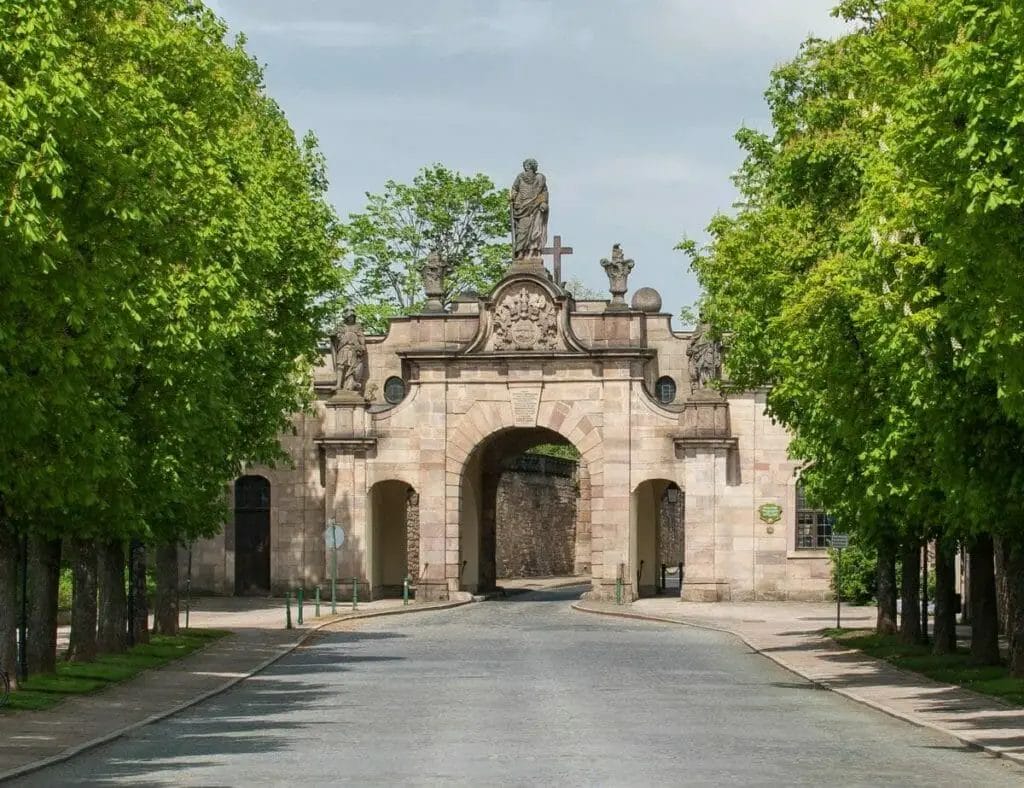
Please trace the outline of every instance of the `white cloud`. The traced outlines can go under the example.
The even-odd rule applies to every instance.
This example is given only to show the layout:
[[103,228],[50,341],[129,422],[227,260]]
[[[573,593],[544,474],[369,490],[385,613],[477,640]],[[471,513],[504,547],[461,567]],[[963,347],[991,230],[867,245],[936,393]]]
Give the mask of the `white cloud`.
[[633,16],[634,21],[643,26],[656,44],[677,50],[682,47],[704,52],[721,50],[741,51],[746,48],[773,49],[794,45],[808,35],[829,37],[840,34],[846,27],[843,22],[830,16],[832,0],[675,0],[658,0],[651,14]]
[[[317,18],[311,15],[297,19],[264,18],[246,24],[247,31],[291,41],[304,46],[333,49],[422,47],[441,54],[531,49],[549,44],[560,33],[555,23],[553,6],[548,3],[504,0],[494,4],[454,2],[404,7],[405,14],[376,14],[374,21],[359,19],[352,9],[332,8],[327,17]],[[589,40],[585,30],[575,32],[570,38],[578,46],[585,46]],[[316,6],[309,6],[306,10],[312,12]],[[394,12],[397,6],[386,10]]]

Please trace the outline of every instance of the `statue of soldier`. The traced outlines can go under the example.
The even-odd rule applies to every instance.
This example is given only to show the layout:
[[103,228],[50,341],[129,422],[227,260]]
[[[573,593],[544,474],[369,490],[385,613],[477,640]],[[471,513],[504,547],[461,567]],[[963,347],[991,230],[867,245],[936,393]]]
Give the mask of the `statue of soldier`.
[[513,258],[519,259],[540,257],[547,240],[547,230],[549,210],[548,193],[545,176],[538,172],[538,162],[531,158],[523,161],[523,171],[516,178],[510,191],[510,197],[513,231]]
[[720,341],[712,337],[710,325],[702,319],[691,337],[687,352],[691,392],[701,389],[706,389],[710,380],[720,380],[722,375],[722,345]]
[[363,330],[356,321],[356,313],[347,309],[343,316],[343,322],[331,337],[331,344],[337,377],[337,392],[345,391],[363,394],[367,369],[366,358],[367,354],[365,336]]

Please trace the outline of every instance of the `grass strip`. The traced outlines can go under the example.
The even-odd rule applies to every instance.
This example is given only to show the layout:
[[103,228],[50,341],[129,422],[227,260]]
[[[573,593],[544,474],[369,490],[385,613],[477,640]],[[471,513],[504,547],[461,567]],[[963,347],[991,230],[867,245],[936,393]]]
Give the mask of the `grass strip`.
[[221,630],[207,629],[182,630],[178,636],[151,635],[150,643],[138,645],[121,654],[105,654],[90,662],[62,662],[58,664],[56,673],[31,676],[12,693],[7,704],[0,713],[10,713],[19,710],[37,710],[51,708],[68,696],[90,693],[132,678],[144,671],[161,666],[190,654],[229,633]]
[[938,656],[932,654],[929,645],[908,645],[900,642],[897,635],[879,635],[870,630],[833,629],[825,629],[825,634],[845,646],[859,650],[869,655],[886,661],[902,669],[918,673],[940,682],[957,685],[979,693],[996,697],[1015,705],[1024,705],[1024,679],[1011,677],[1007,666],[980,666],[972,664],[969,652],[962,648],[951,654]]

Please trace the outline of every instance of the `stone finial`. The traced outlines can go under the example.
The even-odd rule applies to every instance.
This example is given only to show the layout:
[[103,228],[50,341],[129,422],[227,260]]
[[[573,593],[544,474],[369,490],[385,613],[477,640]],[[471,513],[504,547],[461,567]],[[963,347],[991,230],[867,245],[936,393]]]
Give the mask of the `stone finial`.
[[632,299],[632,309],[651,314],[656,314],[660,312],[663,304],[661,295],[654,288],[648,287],[642,287],[635,292]]
[[432,313],[444,312],[443,298],[444,294],[444,280],[449,267],[436,250],[431,252],[427,259],[422,265],[420,271],[427,300],[424,311]]
[[601,264],[609,278],[609,290],[612,295],[612,300],[606,309],[610,310],[621,310],[628,309],[624,296],[628,289],[628,277],[635,264],[632,259],[626,259],[619,243],[613,245],[611,259],[602,259]]

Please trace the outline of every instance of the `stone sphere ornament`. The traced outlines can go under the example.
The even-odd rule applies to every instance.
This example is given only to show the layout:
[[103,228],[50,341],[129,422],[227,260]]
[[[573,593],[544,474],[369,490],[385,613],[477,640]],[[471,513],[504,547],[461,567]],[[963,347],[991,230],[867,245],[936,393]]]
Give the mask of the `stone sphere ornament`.
[[635,292],[632,299],[632,309],[651,314],[660,313],[663,304],[661,296],[657,290],[651,287],[642,287]]

